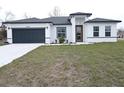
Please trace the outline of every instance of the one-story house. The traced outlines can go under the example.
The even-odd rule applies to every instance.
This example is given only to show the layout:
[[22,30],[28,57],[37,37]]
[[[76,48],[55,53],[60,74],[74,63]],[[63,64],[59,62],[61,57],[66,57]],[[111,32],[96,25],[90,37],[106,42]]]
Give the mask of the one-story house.
[[110,42],[116,42],[117,40],[117,23],[121,22],[120,20],[116,20],[100,18],[89,19],[89,18],[92,14],[93,13],[88,13],[76,12],[78,13],[73,13],[68,16],[51,17],[42,19],[35,18],[31,18],[19,20],[3,22],[3,25],[5,25],[7,29],[7,42],[10,43],[45,43],[49,44],[54,43],[58,43],[59,38],[63,37],[65,41],[65,43],[85,43]]

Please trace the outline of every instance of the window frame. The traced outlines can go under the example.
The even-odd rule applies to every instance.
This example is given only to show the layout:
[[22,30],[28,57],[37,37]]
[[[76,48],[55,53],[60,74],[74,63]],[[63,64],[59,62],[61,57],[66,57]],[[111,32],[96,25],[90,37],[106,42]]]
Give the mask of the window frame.
[[[99,30],[99,26],[93,26],[93,37],[99,37]],[[95,32],[96,34],[97,32],[98,36],[95,36]],[[95,28],[95,27],[98,27],[97,31]]]
[[[111,26],[105,26],[105,37],[111,37]],[[110,28],[107,29],[107,27],[110,27]],[[106,34],[109,33],[109,35]],[[109,30],[108,30],[109,29]]]
[[[65,34],[64,38],[68,37],[67,36],[66,31],[67,33],[67,28],[65,27],[56,27],[56,31],[57,35],[56,34],[57,38],[61,38],[58,36],[58,32],[60,34]],[[65,32],[61,31],[60,32],[57,30],[61,28],[62,30],[62,28],[65,29]]]

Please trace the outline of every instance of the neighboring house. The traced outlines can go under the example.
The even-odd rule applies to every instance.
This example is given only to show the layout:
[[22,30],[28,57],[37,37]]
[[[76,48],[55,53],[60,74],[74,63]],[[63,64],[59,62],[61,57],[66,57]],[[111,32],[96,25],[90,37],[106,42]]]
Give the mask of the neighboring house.
[[50,44],[51,43],[56,43],[59,37],[64,37],[66,42],[69,43],[78,43],[103,42],[116,42],[117,40],[117,23],[122,21],[118,20],[113,20],[109,19],[97,18],[91,20],[87,19],[93,14],[89,13],[85,13],[77,12],[78,13],[73,13],[66,17],[61,16],[59,17],[51,17],[42,19],[34,18],[25,19],[12,21],[3,22],[3,23],[7,28],[7,41],[10,43],[46,43]]

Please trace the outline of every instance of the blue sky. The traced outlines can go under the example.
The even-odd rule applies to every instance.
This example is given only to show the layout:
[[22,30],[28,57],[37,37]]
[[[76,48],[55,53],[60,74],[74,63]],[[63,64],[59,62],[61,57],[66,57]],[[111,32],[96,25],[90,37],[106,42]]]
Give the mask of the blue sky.
[[[5,12],[10,11],[15,15],[15,19],[20,19],[24,17],[24,13],[28,13],[26,14],[32,17],[34,17],[43,18],[48,17],[49,12],[51,12],[55,6],[58,6],[61,10],[62,15],[64,16],[68,16],[70,14],[68,13],[79,12],[88,12],[93,13],[93,16],[90,18],[100,17],[102,18],[117,19],[124,21],[124,11],[123,13],[124,5],[124,0],[0,0],[0,8],[1,6],[0,14],[0,18],[4,18],[5,15],[4,14]],[[124,29],[124,24],[123,22],[119,24],[118,27],[123,27]]]

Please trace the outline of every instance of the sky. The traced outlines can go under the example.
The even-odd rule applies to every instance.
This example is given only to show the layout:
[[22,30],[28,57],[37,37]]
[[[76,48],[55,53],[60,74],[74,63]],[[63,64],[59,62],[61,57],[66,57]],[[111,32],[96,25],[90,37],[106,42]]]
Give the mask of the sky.
[[[11,11],[15,16],[15,19],[20,19],[24,18],[24,15],[25,13],[30,16],[33,17],[41,18],[45,18],[49,16],[49,12],[51,12],[54,8],[55,6],[59,7],[63,16],[67,16],[71,13],[78,12],[84,12],[91,13],[93,14],[91,18],[95,18],[98,17],[102,18],[115,19],[124,21],[124,0],[0,0],[0,18],[4,19],[5,16],[5,12]],[[118,24],[118,28],[124,28],[124,22]]]

